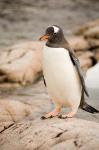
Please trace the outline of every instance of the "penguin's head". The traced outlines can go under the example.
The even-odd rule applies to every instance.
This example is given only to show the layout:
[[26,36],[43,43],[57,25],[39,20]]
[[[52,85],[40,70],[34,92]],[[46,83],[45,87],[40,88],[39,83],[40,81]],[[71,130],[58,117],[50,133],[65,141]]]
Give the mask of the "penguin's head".
[[52,43],[60,43],[64,38],[63,32],[61,28],[60,27],[56,25],[51,25],[53,26],[48,27],[45,32],[45,34],[41,37],[40,38],[41,41],[45,40],[46,41]]

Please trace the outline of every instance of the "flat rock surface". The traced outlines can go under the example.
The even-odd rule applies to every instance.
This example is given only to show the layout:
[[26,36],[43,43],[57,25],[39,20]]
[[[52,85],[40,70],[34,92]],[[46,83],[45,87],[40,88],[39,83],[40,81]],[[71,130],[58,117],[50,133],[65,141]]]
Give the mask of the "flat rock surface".
[[85,150],[83,149],[90,150],[98,150],[99,148],[99,124],[97,123],[92,122],[79,119],[70,119],[64,120],[58,119],[40,120],[38,119],[34,121],[24,121],[16,124],[11,127],[2,133],[1,132],[0,141],[0,150],[13,150],[13,146],[15,150],[23,150],[21,149],[28,150],[61,150],[59,149],[66,150],[78,150],[76,149]]

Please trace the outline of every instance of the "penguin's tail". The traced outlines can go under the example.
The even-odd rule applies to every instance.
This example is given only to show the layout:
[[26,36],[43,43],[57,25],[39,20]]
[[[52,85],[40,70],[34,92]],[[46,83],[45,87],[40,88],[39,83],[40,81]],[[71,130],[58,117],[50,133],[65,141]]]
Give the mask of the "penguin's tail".
[[85,101],[84,103],[81,107],[81,109],[82,109],[90,113],[99,113],[99,111],[86,103]]

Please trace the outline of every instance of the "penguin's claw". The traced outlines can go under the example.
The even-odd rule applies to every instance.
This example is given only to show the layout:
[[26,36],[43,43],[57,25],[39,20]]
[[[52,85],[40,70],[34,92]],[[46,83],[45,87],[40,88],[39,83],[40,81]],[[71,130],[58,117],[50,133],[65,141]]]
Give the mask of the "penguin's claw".
[[47,118],[44,116],[42,116],[41,119],[44,120]]
[[58,115],[53,116],[55,115],[45,116],[47,115],[41,117],[42,120],[49,119],[53,118],[54,117]]
[[51,115],[49,118],[53,118],[54,116]]
[[67,119],[69,117],[60,115],[59,114],[58,118],[63,119]]
[[44,120],[49,118],[53,118],[52,114],[51,116],[47,117],[46,116],[42,116],[41,119]]

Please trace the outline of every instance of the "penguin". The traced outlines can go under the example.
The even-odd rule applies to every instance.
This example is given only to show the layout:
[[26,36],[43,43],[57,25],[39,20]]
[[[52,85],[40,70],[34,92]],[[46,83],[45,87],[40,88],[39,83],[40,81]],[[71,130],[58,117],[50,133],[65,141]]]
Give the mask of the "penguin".
[[[51,118],[57,116],[62,119],[68,118],[72,118],[76,114],[79,107],[84,110],[91,113],[98,113],[99,111],[89,105],[85,102],[84,93],[88,96],[89,96],[81,70],[79,61],[74,52],[65,38],[64,35],[62,28],[56,25],[52,25],[47,28],[44,35],[38,40],[42,41],[46,41],[44,45],[42,57],[43,75],[44,83],[47,88],[48,93],[55,107],[51,112],[47,113],[40,118],[44,119]],[[59,115],[62,107],[67,107],[71,110],[67,113],[62,115]]]

